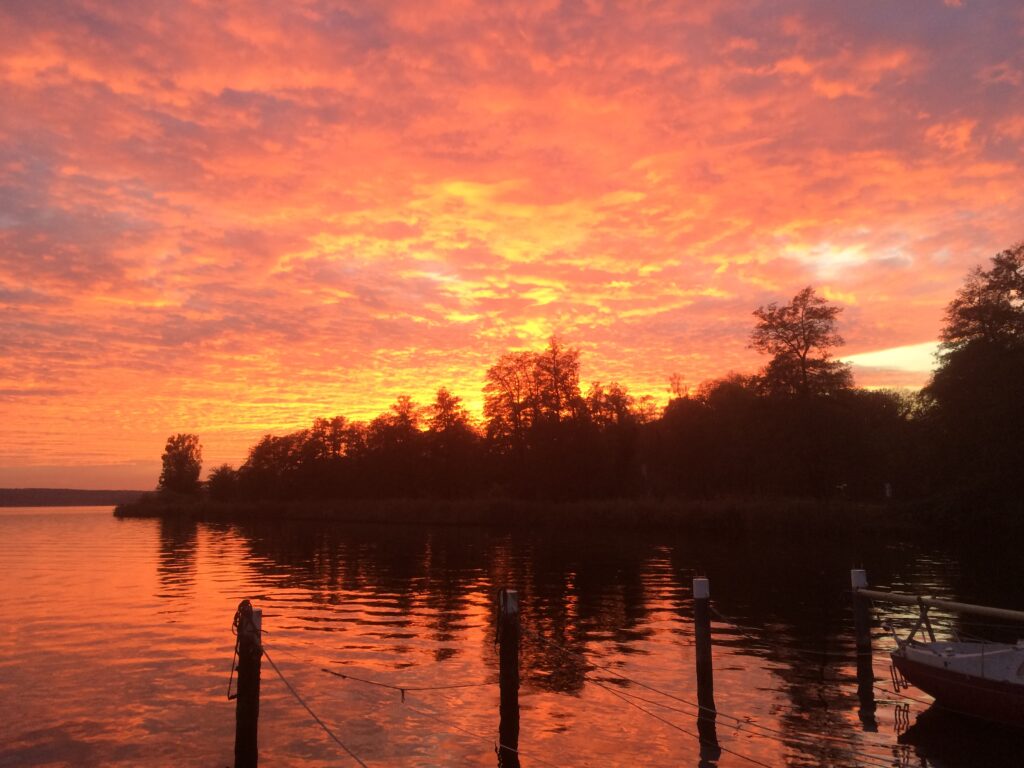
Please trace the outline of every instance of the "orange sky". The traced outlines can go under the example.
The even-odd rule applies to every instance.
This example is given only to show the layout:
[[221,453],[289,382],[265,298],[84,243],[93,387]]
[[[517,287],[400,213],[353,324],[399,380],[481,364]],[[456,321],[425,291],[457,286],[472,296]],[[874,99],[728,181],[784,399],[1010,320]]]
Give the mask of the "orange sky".
[[1017,0],[866,2],[421,2],[53,2],[37,0],[0,8],[0,485],[153,486],[166,435],[195,430],[205,446],[206,463],[239,462],[256,436],[302,427],[318,415],[373,416],[404,392],[426,401],[432,389],[445,384],[478,409],[484,369],[506,350],[540,346],[552,332],[582,349],[584,380],[614,380],[664,400],[673,371],[691,383],[761,364],[747,345],[754,307],[790,297],[809,283],[843,307],[844,356],[913,348],[856,360],[859,385],[923,383],[944,308],[969,268],[1024,237],[1024,9]]

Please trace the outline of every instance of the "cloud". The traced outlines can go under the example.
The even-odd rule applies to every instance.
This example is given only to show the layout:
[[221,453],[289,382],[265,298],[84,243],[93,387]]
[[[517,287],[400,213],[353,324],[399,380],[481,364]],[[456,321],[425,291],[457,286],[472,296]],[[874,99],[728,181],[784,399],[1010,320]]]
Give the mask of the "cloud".
[[[172,431],[200,430],[210,460],[238,461],[259,433],[299,427],[317,414],[374,415],[403,391],[424,399],[445,384],[479,408],[483,370],[504,350],[534,346],[554,331],[584,349],[584,378],[619,381],[662,398],[672,371],[694,381],[762,364],[747,346],[752,309],[814,284],[845,309],[842,330],[851,350],[894,349],[937,337],[944,308],[969,268],[1020,238],[1022,109],[1011,92],[1024,68],[1015,3],[847,6],[814,2],[682,4],[393,2],[349,5],[310,0],[289,4],[137,3],[129,14],[119,3],[46,0],[0,7],[0,391],[0,464],[63,466],[149,460]],[[890,381],[893,375],[866,364],[857,368],[860,383]]]
[[843,361],[860,367],[929,374],[934,368],[939,347],[937,342],[930,341],[918,344],[908,345],[888,349],[863,352],[844,357]]

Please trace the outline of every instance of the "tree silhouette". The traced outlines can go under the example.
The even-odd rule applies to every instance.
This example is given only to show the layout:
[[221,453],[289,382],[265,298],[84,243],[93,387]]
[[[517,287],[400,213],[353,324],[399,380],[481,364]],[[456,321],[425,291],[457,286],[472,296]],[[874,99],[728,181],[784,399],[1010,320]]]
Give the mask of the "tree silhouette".
[[368,433],[369,447],[371,451],[392,451],[399,447],[407,448],[416,442],[420,434],[420,425],[422,418],[422,410],[408,395],[401,395],[386,413],[379,415],[370,423]]
[[344,416],[336,416],[330,419],[322,418],[315,419],[309,435],[309,440],[311,444],[311,451],[315,459],[323,461],[330,461],[339,459],[345,455],[349,449],[350,439],[350,426]]
[[461,398],[454,395],[444,386],[437,390],[435,401],[427,409],[427,417],[428,429],[431,433],[444,434],[455,432],[472,431],[471,421],[468,410],[463,406]]
[[617,382],[613,382],[606,388],[599,382],[594,382],[588,391],[586,399],[587,412],[592,423],[598,427],[605,428],[639,422],[635,409],[636,400],[625,388]]
[[162,469],[158,483],[158,489],[163,492],[177,493],[189,495],[196,495],[200,488],[199,478],[201,470],[202,454],[198,435],[181,433],[168,438],[162,458]]
[[836,319],[842,308],[828,305],[825,299],[816,295],[813,287],[807,287],[798,293],[789,304],[781,306],[774,302],[756,309],[753,314],[758,320],[751,336],[751,346],[758,351],[773,356],[761,375],[763,383],[768,393],[806,396],[832,393],[852,386],[852,377],[849,366],[831,358],[831,350],[845,342],[836,330]]
[[986,270],[976,267],[969,275],[965,283],[947,309],[945,326],[942,332],[942,349],[947,356],[976,342],[984,343],[1011,350],[1024,344],[1024,242],[996,255],[992,260],[992,266]]
[[[486,372],[484,394],[485,433],[477,427],[460,398],[442,386],[425,408],[404,395],[368,424],[339,417],[315,419],[309,428],[258,440],[237,472],[226,465],[214,469],[205,487],[213,500],[251,500],[517,497],[536,500],[611,499],[641,496],[706,497],[734,494],[769,496],[843,495],[880,499],[887,482],[901,489],[922,488],[930,446],[948,445],[957,428],[953,415],[989,401],[1013,405],[1011,390],[1021,378],[980,365],[983,380],[967,381],[975,367],[959,363],[994,347],[989,339],[1017,339],[1017,332],[976,333],[963,343],[950,331],[946,365],[931,388],[933,434],[922,432],[922,410],[898,394],[849,389],[849,369],[829,358],[831,349],[842,342],[834,328],[838,311],[807,288],[788,305],[760,307],[751,344],[774,356],[760,377],[735,374],[691,388],[674,376],[673,398],[662,412],[649,396],[633,397],[622,384],[593,382],[584,398],[580,392],[580,354],[553,337],[542,350],[504,353]],[[197,488],[199,455],[196,437],[179,435],[169,439],[161,487]],[[1001,311],[1020,307],[1007,259],[1001,257],[993,281],[1011,286],[999,292],[981,282],[990,273],[977,270],[967,299],[954,304],[976,310],[979,296],[999,295]],[[997,399],[977,395],[997,380],[1007,388]],[[998,366],[1011,360],[1003,346],[996,357]],[[1006,424],[1017,423],[1005,409],[997,415]],[[193,479],[175,484],[184,473]]]
[[487,420],[487,433],[489,438],[507,449],[514,447],[520,449],[525,445],[527,431],[535,420],[538,402],[534,372],[534,355],[528,352],[515,352],[501,355],[497,362],[487,370],[485,377],[484,396],[484,415]]
[[442,386],[437,392],[434,402],[426,408],[427,420],[426,447],[427,475],[433,494],[447,498],[473,493],[473,484],[480,481],[480,437],[461,399]]
[[245,494],[254,498],[278,498],[301,495],[301,486],[298,479],[303,454],[302,447],[306,443],[309,431],[305,430],[280,436],[266,435],[250,448],[248,457],[239,470],[239,484]]
[[545,420],[556,423],[578,419],[584,410],[584,404],[581,396],[579,382],[579,350],[565,347],[557,337],[551,336],[547,348],[533,357],[533,374],[537,394],[539,415]]
[[230,465],[226,463],[216,467],[211,471],[207,480],[207,488],[210,498],[219,501],[225,501],[233,499],[237,494],[238,474]]
[[1020,457],[1024,452],[1024,400],[1021,396],[1021,383],[1024,379],[1024,243],[995,255],[989,269],[975,268],[948,307],[942,337],[939,367],[923,393],[927,400],[933,440],[939,453],[935,474],[940,485],[954,485],[975,499],[1013,497],[1016,492],[1007,479],[1018,474]]

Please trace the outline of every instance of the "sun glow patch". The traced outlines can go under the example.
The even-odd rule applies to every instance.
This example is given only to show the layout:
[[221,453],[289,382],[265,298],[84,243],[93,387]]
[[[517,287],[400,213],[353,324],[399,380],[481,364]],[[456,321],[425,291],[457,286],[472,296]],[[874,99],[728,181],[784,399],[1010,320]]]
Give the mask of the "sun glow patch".
[[863,367],[913,372],[929,372],[935,368],[935,356],[938,350],[938,342],[925,342],[922,343],[857,354],[842,358],[843,362]]

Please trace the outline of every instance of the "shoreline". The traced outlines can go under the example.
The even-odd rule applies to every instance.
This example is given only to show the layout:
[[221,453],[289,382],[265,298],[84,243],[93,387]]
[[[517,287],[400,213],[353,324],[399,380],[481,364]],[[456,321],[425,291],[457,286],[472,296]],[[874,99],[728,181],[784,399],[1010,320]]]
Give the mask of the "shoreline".
[[663,530],[784,535],[788,536],[879,532],[942,533],[965,530],[1020,528],[1019,517],[995,512],[966,515],[945,504],[920,502],[870,503],[841,500],[731,498],[700,500],[676,499],[635,499],[547,502],[504,499],[435,500],[415,499],[373,500],[305,500],[253,502],[169,499],[152,496],[114,508],[115,518],[190,519],[198,522],[299,521],[500,528],[600,528],[616,530]]

